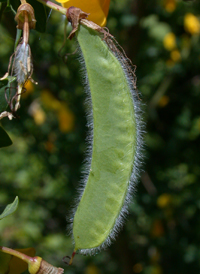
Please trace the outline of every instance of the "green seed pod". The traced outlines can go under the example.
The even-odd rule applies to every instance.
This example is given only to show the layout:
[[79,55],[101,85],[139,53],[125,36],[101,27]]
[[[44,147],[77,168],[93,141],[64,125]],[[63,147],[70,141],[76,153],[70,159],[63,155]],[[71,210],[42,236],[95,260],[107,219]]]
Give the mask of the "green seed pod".
[[75,251],[84,254],[94,254],[102,248],[108,246],[115,237],[122,225],[127,212],[127,206],[131,199],[138,176],[138,169],[140,165],[141,156],[143,124],[141,117],[140,102],[138,94],[135,90],[135,80],[129,62],[113,42],[108,44],[102,39],[102,35],[95,31],[84,26],[80,25],[77,35],[77,39],[82,53],[81,63],[85,67],[86,77],[86,87],[92,109],[88,116],[89,126],[91,130],[90,139],[92,143],[88,150],[88,155],[90,155],[87,160],[88,170],[82,183],[80,198],[73,219],[73,236],[75,243]]

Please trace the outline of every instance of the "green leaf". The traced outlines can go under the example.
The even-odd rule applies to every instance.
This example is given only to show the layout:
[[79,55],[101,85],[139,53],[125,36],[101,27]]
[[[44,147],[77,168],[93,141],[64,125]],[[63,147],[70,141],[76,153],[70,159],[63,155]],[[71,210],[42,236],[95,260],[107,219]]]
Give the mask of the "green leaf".
[[9,97],[9,88],[8,90],[7,85],[3,86],[5,87],[0,88],[0,113],[6,110],[6,109],[8,105],[8,103],[5,96],[7,95],[8,99]]
[[11,255],[0,252],[0,272],[1,274],[5,274],[8,273],[9,269],[9,264],[12,257]]
[[6,131],[0,126],[0,148],[5,147],[12,145],[12,141]]
[[36,29],[37,31],[42,33],[46,31],[47,14],[46,11],[45,6],[39,2],[34,0],[28,0],[27,2],[34,8],[36,23]]
[[[0,21],[1,23],[1,19],[6,7],[6,3],[4,1],[4,3],[0,3]],[[0,1],[1,2],[1,0]]]
[[17,195],[15,199],[13,202],[13,203],[7,205],[3,212],[0,216],[0,220],[15,212],[18,206],[19,200]]
[[9,100],[10,94],[10,86],[13,81],[15,81],[16,77],[8,76],[4,78],[2,79],[4,80],[0,80],[0,113],[6,110],[6,109],[8,105],[8,103],[5,96],[6,95]]
[[0,88],[6,85],[10,84],[16,80],[16,77],[12,76],[8,76],[6,72],[6,76],[5,74],[0,80]]

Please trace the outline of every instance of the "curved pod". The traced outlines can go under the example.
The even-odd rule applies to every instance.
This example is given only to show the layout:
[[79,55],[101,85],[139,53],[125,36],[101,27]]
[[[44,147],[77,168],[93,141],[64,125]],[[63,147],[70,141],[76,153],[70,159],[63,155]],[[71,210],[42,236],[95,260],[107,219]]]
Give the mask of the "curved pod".
[[89,160],[90,166],[83,191],[73,221],[73,235],[75,243],[75,251],[78,250],[82,253],[94,253],[100,248],[110,244],[110,240],[114,237],[117,230],[121,223],[128,199],[128,194],[131,187],[131,177],[135,182],[138,163],[137,155],[140,147],[138,140],[140,133],[138,127],[138,109],[137,96],[132,94],[133,88],[130,77],[127,72],[127,68],[123,68],[123,64],[118,59],[112,52],[102,38],[98,33],[81,25],[77,37],[82,53],[87,73],[87,83],[90,93],[92,109],[92,156]]

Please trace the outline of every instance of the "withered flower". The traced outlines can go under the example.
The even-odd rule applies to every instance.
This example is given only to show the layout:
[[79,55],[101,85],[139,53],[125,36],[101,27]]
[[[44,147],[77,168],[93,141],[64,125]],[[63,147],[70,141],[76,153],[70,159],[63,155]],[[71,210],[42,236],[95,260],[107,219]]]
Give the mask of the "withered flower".
[[31,5],[27,3],[24,3],[19,6],[15,19],[18,23],[17,28],[19,29],[23,29],[23,35],[22,40],[17,47],[15,52],[15,56],[13,66],[14,73],[17,79],[18,85],[17,94],[15,95],[16,101],[15,108],[14,106],[14,111],[18,111],[17,110],[20,106],[20,99],[23,88],[26,81],[31,77],[33,70],[31,51],[30,47],[28,43],[29,37],[29,31],[31,28],[35,28],[35,24],[36,22],[34,14],[34,10]]

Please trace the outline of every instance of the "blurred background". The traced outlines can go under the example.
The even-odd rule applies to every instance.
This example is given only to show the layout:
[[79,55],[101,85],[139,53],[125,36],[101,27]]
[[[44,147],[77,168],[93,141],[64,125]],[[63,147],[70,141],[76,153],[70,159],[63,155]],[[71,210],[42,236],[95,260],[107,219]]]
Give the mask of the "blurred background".
[[[145,162],[134,200],[130,207],[130,213],[125,225],[115,241],[110,247],[93,257],[76,255],[73,266],[67,268],[62,261],[62,256],[71,255],[73,248],[71,238],[67,236],[66,217],[74,200],[80,179],[86,146],[85,139],[87,135],[85,107],[84,103],[85,95],[81,80],[80,70],[77,54],[72,54],[77,48],[76,41],[67,41],[60,53],[64,38],[64,17],[53,11],[48,19],[46,32],[42,34],[31,30],[30,41],[34,63],[34,71],[33,78],[39,85],[28,82],[26,86],[27,91],[23,95],[19,113],[20,118],[9,122],[6,118],[1,122],[13,140],[13,145],[0,150],[0,208],[1,212],[7,203],[11,203],[17,194],[20,199],[19,209],[13,215],[1,221],[0,230],[0,239],[1,245],[17,248],[35,247],[38,255],[51,263],[65,268],[65,274],[128,274],[132,273],[151,274],[175,274],[200,273],[200,105],[200,1],[162,0],[111,0],[107,26],[125,50],[128,56],[137,67],[137,85],[145,105],[145,118],[147,125],[145,139]],[[7,70],[9,58],[13,51],[16,29],[12,13],[8,12],[3,16],[0,28],[0,77],[4,75]],[[69,54],[64,58],[59,56]]]

